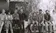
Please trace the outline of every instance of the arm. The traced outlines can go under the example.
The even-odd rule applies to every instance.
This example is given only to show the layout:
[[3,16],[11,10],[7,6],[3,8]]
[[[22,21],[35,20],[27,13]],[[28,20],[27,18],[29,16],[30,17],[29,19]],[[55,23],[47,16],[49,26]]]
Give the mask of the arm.
[[19,19],[19,14],[17,14],[18,19],[17,17],[18,21]]
[[54,18],[50,17],[50,21],[52,24],[54,23],[52,23],[53,19]]
[[43,13],[43,18],[42,25],[45,26],[44,22],[45,18],[44,19],[44,15]]
[[11,20],[13,20],[13,16],[11,14]]

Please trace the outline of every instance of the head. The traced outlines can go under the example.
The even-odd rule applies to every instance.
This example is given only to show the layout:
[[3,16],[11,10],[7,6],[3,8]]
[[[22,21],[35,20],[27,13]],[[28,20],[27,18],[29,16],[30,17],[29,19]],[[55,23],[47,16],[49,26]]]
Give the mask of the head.
[[55,14],[56,12],[55,10],[53,10],[53,14]]
[[2,9],[2,13],[5,13],[5,9]]
[[19,11],[15,10],[14,13],[17,13]]
[[33,13],[34,16],[36,16],[36,13]]
[[20,9],[20,12],[23,13],[23,9]]
[[42,11],[43,10],[39,9],[39,13],[42,13]]
[[7,13],[10,14],[10,12]]
[[46,13],[49,13],[48,9],[47,11],[46,9]]

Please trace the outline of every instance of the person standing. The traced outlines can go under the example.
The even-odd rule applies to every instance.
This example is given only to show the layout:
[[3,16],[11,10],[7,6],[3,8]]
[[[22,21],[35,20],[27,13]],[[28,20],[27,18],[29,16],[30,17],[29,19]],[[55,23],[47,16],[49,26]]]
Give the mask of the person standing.
[[13,18],[10,12],[8,12],[8,14],[6,16],[6,22],[5,20],[6,26],[6,33],[8,33],[9,29],[10,26],[11,33],[13,33],[12,22]]
[[20,9],[19,17],[21,25],[21,33],[23,32],[24,33],[24,20],[27,20],[27,16],[24,12],[23,14],[23,9]]
[[1,33],[3,26],[5,23],[5,18],[6,16],[5,9],[2,9],[2,13],[0,15],[0,33]]

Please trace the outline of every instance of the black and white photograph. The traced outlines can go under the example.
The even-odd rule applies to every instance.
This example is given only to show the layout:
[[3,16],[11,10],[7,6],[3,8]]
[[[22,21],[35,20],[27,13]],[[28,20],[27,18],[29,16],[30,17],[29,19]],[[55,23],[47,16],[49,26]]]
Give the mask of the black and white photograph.
[[56,33],[56,0],[0,0],[0,33]]

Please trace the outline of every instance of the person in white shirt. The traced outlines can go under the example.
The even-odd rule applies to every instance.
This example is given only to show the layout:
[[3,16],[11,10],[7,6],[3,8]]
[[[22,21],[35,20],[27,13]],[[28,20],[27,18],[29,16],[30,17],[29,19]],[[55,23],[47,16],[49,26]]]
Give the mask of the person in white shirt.
[[12,16],[9,11],[7,16],[6,14],[6,22],[5,20],[6,24],[6,33],[8,33],[9,29],[10,26],[11,33],[13,33],[12,22],[13,17]]
[[53,11],[52,18],[53,18],[53,22],[52,20],[53,25],[54,33],[56,33],[56,11]]
[[5,9],[2,9],[2,13],[0,15],[0,33],[1,33],[3,25],[5,24],[5,20],[6,14],[5,13]]

